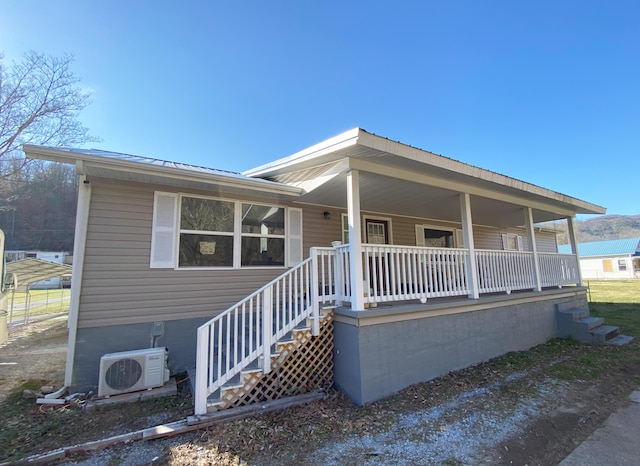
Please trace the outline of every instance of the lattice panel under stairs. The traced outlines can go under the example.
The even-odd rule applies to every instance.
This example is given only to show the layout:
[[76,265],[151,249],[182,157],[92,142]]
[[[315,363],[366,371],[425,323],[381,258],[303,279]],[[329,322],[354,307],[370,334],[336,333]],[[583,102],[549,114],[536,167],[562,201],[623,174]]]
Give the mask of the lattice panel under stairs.
[[320,324],[320,335],[313,337],[309,328],[294,329],[291,333],[291,340],[276,343],[276,352],[272,357],[271,373],[265,374],[259,369],[244,371],[241,375],[241,386],[222,388],[220,400],[208,409],[220,410],[302,394],[320,388],[329,388],[333,383],[333,314],[329,312],[321,317]]

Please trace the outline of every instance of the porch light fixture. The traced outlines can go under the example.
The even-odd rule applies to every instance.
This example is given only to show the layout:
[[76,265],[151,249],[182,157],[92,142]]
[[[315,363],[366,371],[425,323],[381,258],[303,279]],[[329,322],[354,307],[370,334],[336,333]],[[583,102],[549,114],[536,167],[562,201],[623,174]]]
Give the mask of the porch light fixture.
[[326,220],[330,220],[331,218],[331,213],[327,211],[325,211],[324,210],[323,215]]

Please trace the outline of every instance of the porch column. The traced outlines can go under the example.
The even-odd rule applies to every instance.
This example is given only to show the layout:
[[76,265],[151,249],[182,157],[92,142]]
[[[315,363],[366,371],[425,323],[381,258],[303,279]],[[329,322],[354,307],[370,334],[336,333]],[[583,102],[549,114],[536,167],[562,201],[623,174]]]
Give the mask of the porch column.
[[533,267],[535,287],[535,291],[542,291],[541,282],[540,269],[534,228],[533,221],[532,209],[529,207],[524,208],[525,225],[527,237],[530,247],[530,249],[533,253]]
[[583,283],[579,260],[577,244],[577,238],[574,217],[567,217],[567,224],[570,244],[571,246],[572,252],[576,257],[578,270],[577,268],[578,278],[578,286],[583,286]]
[[479,299],[479,286],[477,264],[475,253],[475,248],[473,236],[473,228],[470,201],[470,195],[467,193],[460,193],[460,201],[463,239],[464,243],[464,248],[469,250],[466,262],[467,276],[469,291],[469,298],[474,299]]
[[364,310],[364,295],[363,278],[362,255],[362,241],[360,215],[359,171],[351,170],[347,172],[347,201],[348,217],[349,235],[351,302],[352,310]]

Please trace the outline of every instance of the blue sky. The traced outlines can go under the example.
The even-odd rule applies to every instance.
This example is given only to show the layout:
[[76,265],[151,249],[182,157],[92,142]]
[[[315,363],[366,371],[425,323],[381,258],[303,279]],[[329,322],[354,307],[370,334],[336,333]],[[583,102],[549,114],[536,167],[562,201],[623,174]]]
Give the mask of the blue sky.
[[56,56],[67,52],[75,54],[74,72],[93,96],[81,119],[102,142],[93,147],[237,171],[241,171],[287,155],[356,126],[380,135],[605,206],[611,214],[639,214],[637,171],[640,140],[640,1],[470,1],[183,1],[65,1],[3,0],[0,10],[0,49],[9,63],[29,49]]

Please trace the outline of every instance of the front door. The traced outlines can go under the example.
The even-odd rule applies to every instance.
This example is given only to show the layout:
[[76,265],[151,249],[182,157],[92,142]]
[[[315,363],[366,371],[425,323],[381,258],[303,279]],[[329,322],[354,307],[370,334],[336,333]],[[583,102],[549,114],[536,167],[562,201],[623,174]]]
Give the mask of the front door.
[[366,227],[366,242],[369,244],[389,244],[388,225],[388,221],[384,220],[370,219],[365,219]]

